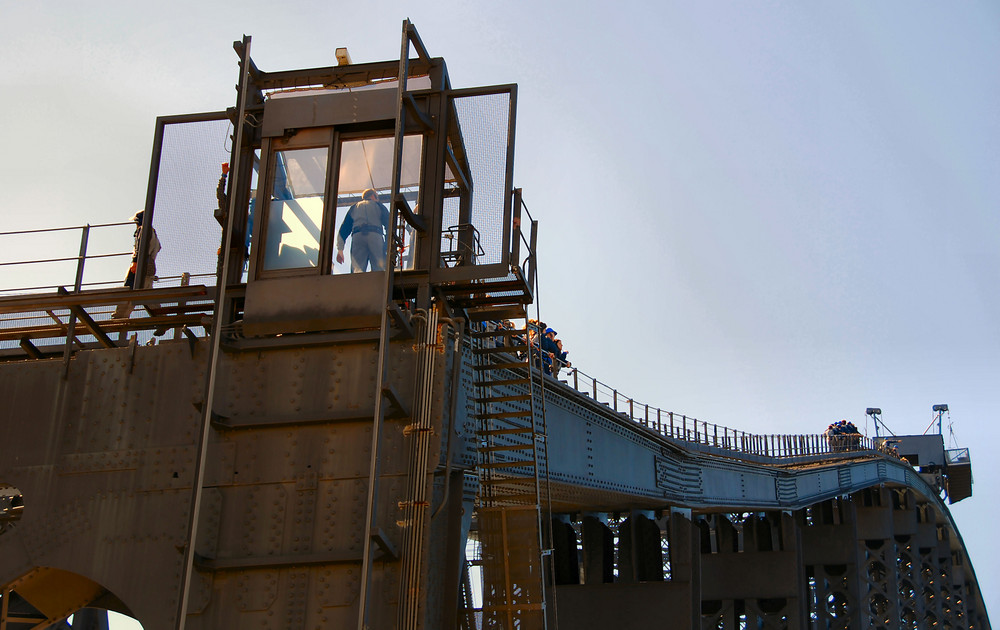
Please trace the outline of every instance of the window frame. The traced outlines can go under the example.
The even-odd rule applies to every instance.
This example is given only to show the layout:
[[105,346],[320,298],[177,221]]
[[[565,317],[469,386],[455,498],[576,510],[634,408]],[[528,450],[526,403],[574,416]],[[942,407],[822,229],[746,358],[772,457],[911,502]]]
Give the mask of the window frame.
[[[334,148],[335,129],[331,127],[319,127],[299,130],[292,136],[267,139],[261,153],[266,156],[265,169],[263,181],[265,185],[259,186],[262,178],[258,177],[258,193],[256,207],[261,209],[260,218],[255,220],[257,254],[253,258],[255,263],[254,278],[270,278],[309,275],[322,275],[330,247],[327,226],[330,220],[330,200],[334,184],[331,177],[330,166],[335,159]],[[276,269],[265,269],[265,258],[267,250],[268,228],[271,218],[274,178],[277,161],[275,156],[280,152],[285,151],[318,148],[327,148],[327,155],[322,216],[319,228],[320,232],[317,266]]]

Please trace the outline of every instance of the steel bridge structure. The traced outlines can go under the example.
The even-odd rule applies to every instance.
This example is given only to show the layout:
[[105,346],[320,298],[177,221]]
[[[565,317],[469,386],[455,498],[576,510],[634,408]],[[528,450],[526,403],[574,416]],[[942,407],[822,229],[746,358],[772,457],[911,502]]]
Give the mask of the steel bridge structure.
[[[512,181],[516,85],[454,89],[442,59],[430,57],[412,24],[404,21],[400,60],[324,68],[264,73],[251,61],[249,37],[235,44],[241,68],[236,106],[226,111],[158,119],[144,218],[139,226],[135,290],[87,282],[86,265],[108,256],[87,251],[93,226],[83,227],[74,283],[0,295],[0,394],[6,438],[0,445],[0,630],[54,627],[80,627],[94,609],[132,615],[146,630],[238,628],[466,629],[478,628],[861,629],[991,628],[973,566],[946,503],[972,494],[969,455],[915,439],[916,451],[864,437],[747,434],[639,403],[573,369],[549,374],[531,342],[537,224]],[[365,203],[382,205],[385,261],[358,268],[337,256],[361,243],[365,232],[342,226]],[[177,259],[159,258],[156,277],[145,277],[153,231]],[[222,157],[198,138],[221,130],[232,140]]]

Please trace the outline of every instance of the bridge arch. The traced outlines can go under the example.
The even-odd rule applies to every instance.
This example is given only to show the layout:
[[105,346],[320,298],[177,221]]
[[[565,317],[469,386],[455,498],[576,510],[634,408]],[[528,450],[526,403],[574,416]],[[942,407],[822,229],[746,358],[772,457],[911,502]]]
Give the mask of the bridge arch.
[[104,586],[82,575],[66,570],[50,567],[35,567],[0,587],[0,626],[14,630],[35,627],[46,627],[61,622],[83,609],[95,609],[118,613],[134,618],[134,614],[117,596]]

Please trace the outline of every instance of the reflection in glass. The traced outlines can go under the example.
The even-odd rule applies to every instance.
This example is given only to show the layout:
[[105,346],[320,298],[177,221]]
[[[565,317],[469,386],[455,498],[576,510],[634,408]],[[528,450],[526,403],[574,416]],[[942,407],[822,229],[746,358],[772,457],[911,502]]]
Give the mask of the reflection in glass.
[[318,263],[318,254],[323,211],[328,155],[328,147],[279,151],[275,153],[275,166],[267,217],[266,236],[263,269],[271,270],[316,267]]

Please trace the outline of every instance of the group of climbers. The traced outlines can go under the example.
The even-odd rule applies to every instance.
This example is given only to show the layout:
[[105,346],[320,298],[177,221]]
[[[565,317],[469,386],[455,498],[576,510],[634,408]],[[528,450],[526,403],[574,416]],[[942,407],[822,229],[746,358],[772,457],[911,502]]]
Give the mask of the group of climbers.
[[[572,366],[567,357],[568,351],[564,350],[562,340],[558,339],[556,331],[545,324],[534,319],[529,319],[527,323],[528,338],[527,343],[522,335],[497,335],[496,342],[496,347],[527,348],[534,360],[534,365],[548,375],[557,376],[562,368]],[[491,329],[498,331],[514,331],[514,324],[509,320],[488,323]],[[522,355],[522,350],[517,352]]]
[[[855,424],[845,419],[830,424],[824,434],[833,451],[859,450],[862,436]],[[907,459],[901,455],[897,447],[898,440],[885,439],[880,441],[876,441],[875,447],[878,451],[895,458],[905,463],[909,463]]]
[[543,322],[532,319],[528,319],[529,350],[535,361],[535,365],[548,375],[557,376],[561,368],[570,367],[571,363],[567,359],[568,351],[563,350],[563,342],[557,338],[557,332]]
[[833,451],[841,451],[854,450],[860,447],[861,435],[856,426],[851,422],[845,419],[830,424],[824,433]]

